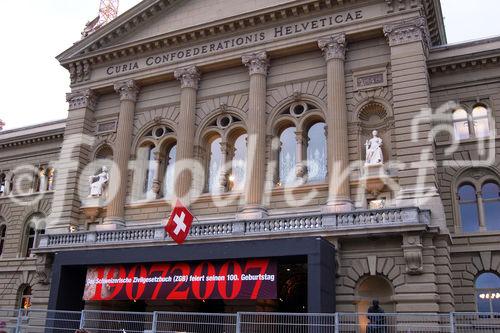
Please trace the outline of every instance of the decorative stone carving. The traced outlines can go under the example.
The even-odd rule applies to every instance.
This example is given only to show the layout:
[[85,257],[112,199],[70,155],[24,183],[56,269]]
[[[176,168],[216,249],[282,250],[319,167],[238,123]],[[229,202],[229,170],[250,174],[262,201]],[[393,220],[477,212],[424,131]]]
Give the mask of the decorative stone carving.
[[414,19],[404,20],[397,23],[385,25],[383,29],[385,35],[388,39],[390,47],[391,46],[409,43],[419,41],[423,42],[426,50],[430,44],[430,40],[429,33],[427,28],[426,19],[423,17],[419,17]]
[[74,63],[70,63],[69,66],[70,79],[70,83],[72,84],[76,83],[76,69]]
[[201,75],[201,74],[197,67],[193,66],[175,70],[174,73],[175,78],[179,80],[181,83],[181,88],[189,88],[198,89],[199,82]]
[[378,131],[373,129],[372,134],[373,137],[365,142],[366,152],[366,156],[365,165],[369,165],[382,164],[383,162],[383,155],[381,147],[382,147],[382,139],[378,137]]
[[402,246],[406,263],[406,273],[414,275],[423,273],[423,259],[422,250],[423,246],[421,242],[421,236],[417,234],[403,234],[403,244]]
[[126,80],[128,81],[124,81],[116,83],[115,82],[114,88],[117,93],[119,93],[121,101],[128,100],[135,102],[137,98],[139,92],[139,88],[135,82],[134,80]]
[[247,54],[242,56],[242,62],[245,66],[249,68],[249,75],[258,74],[267,75],[268,70],[270,65],[269,60],[265,51],[255,52],[256,53]]
[[91,74],[90,67],[90,63],[86,60],[84,61],[83,62],[83,80],[85,80],[85,81],[90,79],[90,72]]
[[66,99],[69,104],[69,111],[76,109],[83,108],[88,108],[92,110],[95,110],[97,103],[97,97],[95,93],[89,89],[77,91],[66,94]]
[[50,283],[51,269],[53,258],[51,255],[46,255],[40,254],[36,256],[36,264],[35,262],[36,269],[36,279],[38,283],[43,285],[47,285]]
[[346,43],[345,34],[342,33],[319,39],[318,42],[318,47],[323,51],[326,61],[333,59],[340,59],[344,60],[345,58]]
[[101,197],[107,184],[109,180],[109,174],[108,170],[106,166],[103,166],[100,173],[94,176],[90,176],[89,178],[90,188],[90,192],[89,197]]

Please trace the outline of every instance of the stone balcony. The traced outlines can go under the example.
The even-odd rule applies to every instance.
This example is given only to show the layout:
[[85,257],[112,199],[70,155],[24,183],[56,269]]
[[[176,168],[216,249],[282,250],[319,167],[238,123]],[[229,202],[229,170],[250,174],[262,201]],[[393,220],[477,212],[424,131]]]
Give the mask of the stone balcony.
[[[402,207],[371,210],[359,210],[345,213],[288,215],[251,220],[233,220],[214,222],[194,222],[186,242],[195,242],[240,240],[302,236],[332,236],[341,237],[350,236],[357,237],[378,234],[398,233],[404,231],[411,231],[424,230],[429,227],[431,219],[429,210],[421,210],[415,207]],[[90,231],[59,234],[50,234],[40,235],[36,251],[40,253],[83,248],[101,248],[106,247],[147,245],[173,243],[164,230],[163,225],[107,231]]]

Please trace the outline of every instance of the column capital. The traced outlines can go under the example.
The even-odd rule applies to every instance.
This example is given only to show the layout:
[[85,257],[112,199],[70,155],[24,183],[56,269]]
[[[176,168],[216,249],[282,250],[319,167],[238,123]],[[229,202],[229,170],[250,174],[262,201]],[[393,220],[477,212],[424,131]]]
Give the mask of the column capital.
[[199,79],[200,81],[201,74],[197,67],[195,66],[191,66],[189,67],[183,68],[175,70],[174,73],[175,78],[179,80],[181,83],[181,88],[189,88],[198,89]]
[[409,43],[418,41],[422,41],[426,49],[430,44],[430,38],[425,17],[418,17],[416,18],[404,20],[390,24],[384,25],[383,30],[384,34],[388,39],[390,47],[391,46]]
[[83,108],[88,108],[92,110],[95,110],[97,103],[97,95],[90,89],[84,89],[86,90],[74,91],[66,94],[66,100],[69,104],[69,111],[76,109]]
[[342,34],[336,34],[328,37],[320,38],[318,41],[318,47],[323,51],[326,62],[332,59],[339,59],[344,60],[345,58],[346,43],[345,34],[341,33]]
[[250,75],[254,74],[258,74],[267,75],[268,70],[269,66],[269,60],[265,51],[262,51],[253,53],[249,54],[242,55],[242,63],[249,68],[249,73]]
[[129,100],[134,102],[138,99],[137,98],[139,91],[139,87],[134,80],[128,80],[126,81],[118,82],[114,84],[114,89],[120,96],[120,101]]

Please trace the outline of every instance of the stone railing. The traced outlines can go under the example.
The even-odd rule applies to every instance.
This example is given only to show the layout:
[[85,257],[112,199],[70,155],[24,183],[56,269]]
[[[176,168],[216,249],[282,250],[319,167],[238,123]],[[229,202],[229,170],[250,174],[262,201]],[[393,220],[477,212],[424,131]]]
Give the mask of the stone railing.
[[[349,230],[373,228],[384,228],[392,226],[417,225],[421,224],[430,225],[430,211],[414,207],[373,210],[359,210],[346,213],[326,214],[311,214],[275,217],[253,220],[233,220],[217,222],[201,222],[193,224],[187,240],[205,240],[238,237],[247,237],[271,235],[302,234],[312,233],[319,234],[327,234]],[[48,234],[39,236],[38,250],[118,244],[127,244],[166,241],[170,241],[164,230],[163,226],[148,226],[150,227],[105,231],[91,231],[62,234]]]

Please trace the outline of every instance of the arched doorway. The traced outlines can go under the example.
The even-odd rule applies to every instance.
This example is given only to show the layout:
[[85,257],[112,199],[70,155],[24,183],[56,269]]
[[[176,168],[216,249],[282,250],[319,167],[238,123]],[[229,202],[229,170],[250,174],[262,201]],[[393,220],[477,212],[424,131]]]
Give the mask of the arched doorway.
[[32,289],[30,285],[24,284],[19,288],[18,292],[17,301],[18,306],[17,307],[21,309],[26,310],[30,309],[31,305],[32,293]]
[[394,293],[392,285],[387,279],[381,276],[368,276],[360,279],[356,287],[356,303],[357,311],[359,314],[360,332],[365,333],[368,322],[367,316],[363,314],[367,312],[374,299],[378,300],[383,310],[387,313],[391,313],[395,312],[395,303],[393,297]]

